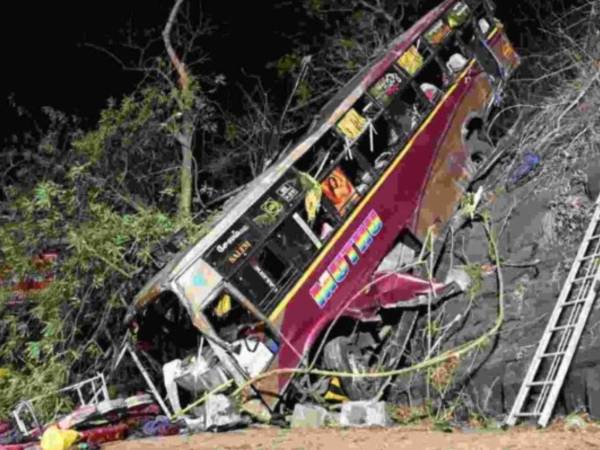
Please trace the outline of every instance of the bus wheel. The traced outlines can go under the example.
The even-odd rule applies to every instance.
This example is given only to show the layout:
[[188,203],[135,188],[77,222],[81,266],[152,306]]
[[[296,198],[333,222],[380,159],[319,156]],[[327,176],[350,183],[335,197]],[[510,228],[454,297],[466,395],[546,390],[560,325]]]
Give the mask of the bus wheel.
[[342,388],[350,400],[366,400],[373,399],[378,393],[384,382],[383,378],[346,376],[349,374],[374,373],[378,368],[375,342],[370,333],[358,333],[353,336],[338,336],[327,343],[324,349],[324,362],[328,370],[339,372]]
[[349,336],[338,336],[327,343],[324,348],[323,361],[327,369],[343,373],[339,377],[343,391],[352,400],[372,400],[385,390],[393,378],[388,376],[356,377],[346,375],[355,373],[360,374],[368,373],[375,374],[381,374],[397,369],[406,355],[406,350],[415,327],[419,314],[419,310],[405,309],[381,310],[383,322],[378,329],[356,333]]

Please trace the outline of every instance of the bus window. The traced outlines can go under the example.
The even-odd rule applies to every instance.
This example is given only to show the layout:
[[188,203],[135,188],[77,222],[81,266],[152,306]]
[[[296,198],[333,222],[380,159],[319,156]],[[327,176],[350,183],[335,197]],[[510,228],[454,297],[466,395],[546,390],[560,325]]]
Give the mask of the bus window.
[[480,5],[475,11],[473,15],[475,24],[478,31],[483,37],[487,36],[490,31],[494,28],[494,21],[493,17],[483,5]]
[[381,112],[381,108],[373,101],[366,96],[362,96],[352,107],[338,122],[336,126],[337,130],[341,133],[347,143],[353,142],[361,136],[369,127],[369,123],[377,117]]
[[470,10],[468,6],[462,2],[458,2],[451,8],[447,14],[446,18],[447,22],[451,28],[456,28],[460,26],[465,23],[468,19],[470,12]]
[[419,72],[428,56],[429,52],[427,48],[422,40],[418,40],[414,45],[410,47],[397,59],[396,64],[409,76],[414,76]]
[[[341,216],[345,216],[358,202],[362,193],[366,192],[368,188],[370,175],[366,172],[362,171],[355,160],[349,160],[343,159],[337,167],[325,177],[321,184],[322,192],[333,205]],[[368,179],[363,181],[364,177]]]
[[444,90],[448,81],[441,66],[438,63],[436,59],[434,59],[426,65],[415,79],[415,80],[418,85],[420,90],[431,104],[436,104],[441,98]]
[[383,105],[384,107],[388,106],[395,96],[399,94],[403,83],[401,76],[394,70],[389,70],[388,72],[373,84],[369,90],[369,94]]
[[410,84],[404,88],[401,94],[392,101],[387,109],[387,114],[398,129],[400,133],[404,133],[409,136],[412,132],[420,123],[427,111],[426,106],[421,103],[420,99],[415,90]]
[[440,60],[444,65],[452,80],[461,72],[465,69],[468,63],[468,53],[465,51],[466,47],[461,47],[457,38],[453,36],[440,50],[438,54]]
[[374,122],[370,125],[368,130],[359,139],[356,145],[358,150],[376,171],[381,171],[387,166],[395,152],[395,144],[399,143],[402,137],[400,133],[386,117],[382,115]]
[[[476,19],[474,19],[476,24],[470,23],[465,25],[461,31],[460,35],[460,39],[475,57],[483,69],[488,73],[496,77],[501,77],[502,73],[499,65],[495,57],[483,42],[485,33],[482,33]],[[479,16],[484,15],[484,10],[480,9]]]
[[438,45],[444,42],[446,38],[451,32],[450,28],[443,20],[439,20],[424,33],[425,40],[432,45]]
[[262,309],[266,309],[270,305],[279,291],[289,280],[292,274],[293,267],[289,261],[283,261],[267,244],[253,255],[248,260],[240,269],[235,276],[239,289],[255,304]]
[[301,172],[307,173],[317,179],[322,173],[326,172],[339,154],[343,150],[343,146],[338,136],[332,131],[328,131],[300,158],[294,163],[294,167]]
[[286,249],[286,256],[289,262],[297,268],[303,268],[307,262],[309,262],[321,246],[321,242],[304,219],[303,220],[297,212],[286,218],[278,228],[274,232],[272,236],[275,243],[281,248]]
[[273,357],[278,352],[279,343],[273,332],[267,324],[248,309],[229,290],[225,289],[203,310],[205,315],[218,336],[224,341],[231,344],[232,354],[242,368],[251,376],[256,376],[267,368]]

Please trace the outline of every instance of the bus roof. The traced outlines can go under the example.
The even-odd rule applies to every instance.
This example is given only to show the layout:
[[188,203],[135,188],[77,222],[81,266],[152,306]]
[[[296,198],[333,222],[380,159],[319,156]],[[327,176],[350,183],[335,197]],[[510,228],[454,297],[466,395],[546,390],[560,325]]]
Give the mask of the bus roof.
[[211,231],[196,243],[180,253],[165,267],[145,285],[136,297],[134,304],[145,304],[149,296],[153,297],[160,292],[160,285],[174,278],[204,254],[277,180],[323,136],[389,67],[413,42],[437,20],[441,17],[448,8],[459,0],[446,0],[427,13],[412,26],[392,41],[385,51],[370,64],[365,67],[337,92],[321,110],[309,131],[284,155],[270,167],[251,182],[222,208],[222,212],[211,220]]

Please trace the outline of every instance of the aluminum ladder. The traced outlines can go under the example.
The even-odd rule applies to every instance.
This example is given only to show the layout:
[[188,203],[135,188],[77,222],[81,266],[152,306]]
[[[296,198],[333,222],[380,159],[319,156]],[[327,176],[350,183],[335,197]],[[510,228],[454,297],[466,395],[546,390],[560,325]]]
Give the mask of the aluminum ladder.
[[520,418],[537,418],[537,424],[544,428],[549,421],[587,320],[592,309],[600,282],[600,195],[595,202],[593,215],[559,297],[509,415],[505,421],[505,425],[514,426]]

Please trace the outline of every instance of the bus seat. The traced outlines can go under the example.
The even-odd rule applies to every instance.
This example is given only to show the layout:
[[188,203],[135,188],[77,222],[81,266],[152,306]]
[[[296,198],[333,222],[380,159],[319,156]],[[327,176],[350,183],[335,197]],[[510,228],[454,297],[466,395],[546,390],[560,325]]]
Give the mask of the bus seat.
[[462,54],[458,53],[453,53],[450,57],[446,64],[447,68],[453,73],[457,73],[466,67],[468,61]]
[[441,93],[440,89],[434,85],[430,83],[421,83],[420,88],[430,102],[434,103]]

